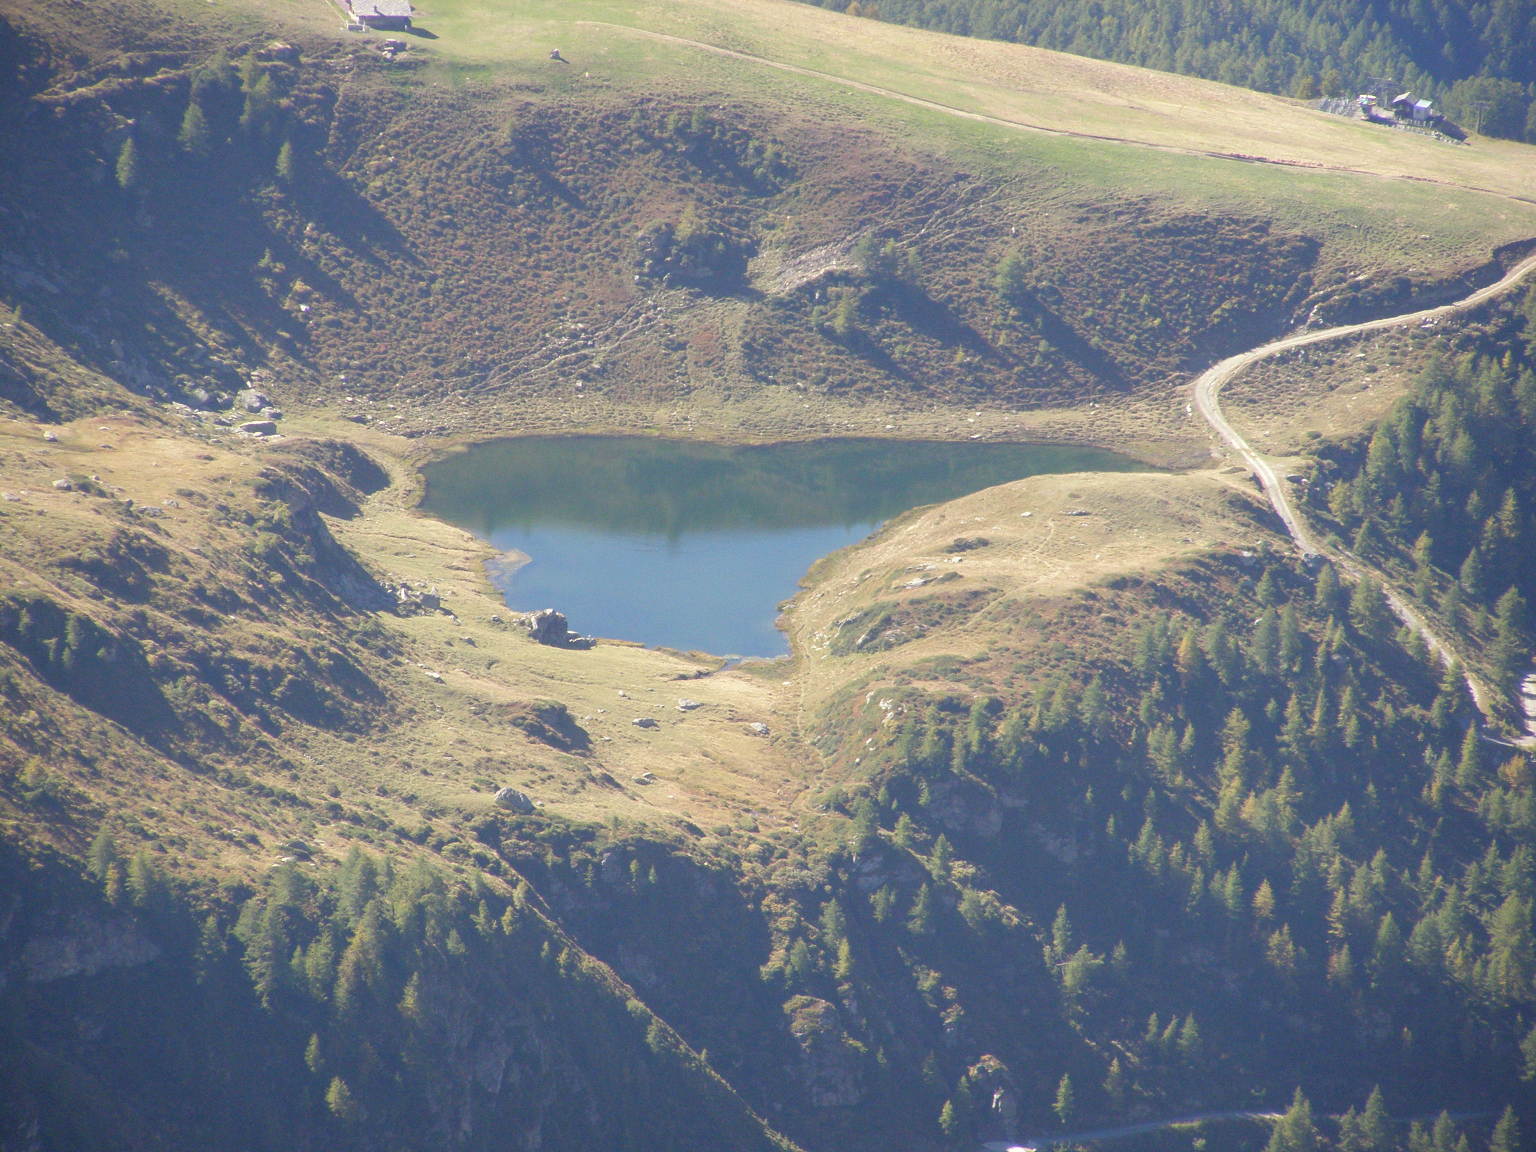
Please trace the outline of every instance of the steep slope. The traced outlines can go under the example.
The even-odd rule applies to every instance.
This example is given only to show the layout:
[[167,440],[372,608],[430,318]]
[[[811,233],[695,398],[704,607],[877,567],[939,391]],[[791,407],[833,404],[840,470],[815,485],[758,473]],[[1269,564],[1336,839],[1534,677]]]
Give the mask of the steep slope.
[[[928,114],[918,144],[903,125],[825,117],[817,102],[766,88],[752,60],[733,64],[726,100],[705,73],[657,96],[640,70],[584,84],[563,73],[528,82],[521,61],[475,85],[450,89],[439,79],[469,47],[457,38],[419,42],[397,59],[323,36],[219,44],[213,27],[189,23],[183,42],[161,53],[111,54],[92,41],[128,36],[126,12],[78,34],[17,12],[12,50],[22,62],[4,96],[20,132],[6,173],[8,298],[20,329],[9,357],[7,395],[29,412],[69,411],[82,367],[150,396],[219,404],[246,382],[264,385],[283,403],[334,403],[342,392],[398,402],[399,429],[464,432],[531,416],[552,424],[666,422],[673,403],[782,435],[789,424],[878,421],[867,407],[985,406],[1028,409],[1165,394],[1182,370],[1303,320],[1389,309],[1426,290],[1456,294],[1455,276],[1486,277],[1489,248],[1531,230],[1529,207],[1464,191],[1466,213],[1438,212],[1428,191],[1333,182],[1177,152],[1127,168],[1122,148],[1089,141],[1016,141],[1004,158]],[[74,42],[88,66],[49,57],[47,35]],[[1223,119],[1226,109],[1214,102],[1184,120],[1190,132]],[[1448,178],[1499,179],[1486,167]]]
[[[659,427],[748,438],[873,427],[1012,437],[1034,427],[1203,461],[1209,445],[1182,401],[1187,368],[1298,324],[1452,296],[1508,260],[1530,224],[1519,167],[1473,156],[1497,193],[1474,193],[1432,161],[1434,185],[1216,159],[1188,141],[1143,149],[1019,130],[989,78],[934,65],[954,43],[889,28],[839,63],[808,49],[827,14],[771,44],[784,4],[637,8],[665,40],[580,22],[635,14],[452,6],[395,61],[335,33],[331,9],[298,2],[221,23],[144,3],[80,24],[54,5],[10,11],[5,139],[0,549],[0,1110],[6,1147],[935,1147],[1258,1106],[1278,1113],[1297,1087],[1335,1113],[1382,1085],[1392,1116],[1468,1112],[1477,1148],[1515,1149],[1476,1118],[1519,1102],[1536,1063],[1531,760],[1484,737],[1465,689],[1386,614],[1378,585],[1302,562],[1239,469],[1034,478],[912,513],[816,567],[786,616],[795,656],[748,668],[610,642],[585,652],[535,644],[488,587],[483,544],[415,512],[416,466],[451,434]],[[1525,487],[1530,305],[1494,305],[1446,341],[1465,362],[1413,384],[1435,331],[1269,366],[1245,392],[1275,439],[1313,447],[1314,513],[1393,573],[1428,526],[1421,579],[1468,652],[1495,635],[1504,676],[1531,633],[1496,585],[1530,589]],[[1393,1134],[1375,1109],[1368,1133],[1316,1117],[1339,1152],[1456,1152],[1455,1123]],[[990,121],[883,97],[895,43],[912,47],[916,90],[973,88]],[[1390,398],[1363,393],[1365,350],[1406,406],[1356,444]],[[614,54],[590,70],[545,58],[554,36]],[[1272,1152],[1317,1146],[1300,1096]],[[1496,513],[1476,540],[1453,526],[1466,508]],[[1263,1127],[1209,1134],[1257,1147]]]

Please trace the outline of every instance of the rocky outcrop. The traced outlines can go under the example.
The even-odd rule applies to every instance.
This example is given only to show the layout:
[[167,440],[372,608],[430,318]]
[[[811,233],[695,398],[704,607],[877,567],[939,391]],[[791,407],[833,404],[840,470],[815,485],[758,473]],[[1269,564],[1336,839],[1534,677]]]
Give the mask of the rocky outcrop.
[[986,1139],[1012,1140],[1018,1136],[1021,1099],[1018,1085],[1008,1066],[995,1056],[987,1054],[968,1069],[965,1077],[972,1100],[984,1106],[985,1110],[980,1118],[982,1130],[977,1134]]
[[344,518],[356,513],[357,494],[349,490],[350,484],[309,461],[286,461],[262,471],[256,487],[258,497],[285,506],[289,525],[283,532],[304,547],[291,551],[290,562],[352,608],[365,611],[378,610],[393,605],[394,597],[355,557],[334,538],[320,513]]
[[576,722],[566,705],[557,701],[544,700],[518,703],[509,706],[508,722],[529,738],[561,751],[580,754],[590,750],[592,741],[589,733]]
[[590,649],[595,643],[594,639],[570,631],[566,615],[548,608],[527,614],[524,618],[524,623],[532,639],[547,646],[580,649]]
[[804,995],[797,995],[782,1006],[791,1035],[799,1046],[801,1057],[796,1073],[803,1085],[810,1103],[817,1108],[850,1107],[862,1103],[866,1094],[864,1068],[866,1049],[846,1033],[838,1008],[827,1001]]
[[152,962],[161,955],[161,949],[131,920],[125,917],[100,918],[84,912],[74,912],[28,939],[21,948],[19,965],[23,979],[32,983],[42,983],[77,976],[90,976],[110,968],[134,967]]
[[931,810],[935,819],[952,834],[972,835],[988,839],[996,836],[1002,828],[1002,807],[995,792],[989,787],[973,779],[956,778],[943,781],[932,788]]

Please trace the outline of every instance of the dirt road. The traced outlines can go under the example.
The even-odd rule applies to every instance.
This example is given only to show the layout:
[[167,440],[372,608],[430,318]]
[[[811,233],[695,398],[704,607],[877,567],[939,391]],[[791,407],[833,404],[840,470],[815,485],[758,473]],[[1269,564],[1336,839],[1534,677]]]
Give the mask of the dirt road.
[[[1227,358],[1198,376],[1191,386],[1193,408],[1258,479],[1273,508],[1298,548],[1306,555],[1323,555],[1354,577],[1369,576],[1381,583],[1393,613],[1421,635],[1442,664],[1451,665],[1456,659],[1453,648],[1411,602],[1354,555],[1319,543],[1296,511],[1288,487],[1276,472],[1273,463],[1255,450],[1226,419],[1219,405],[1220,389],[1241,370],[1261,360],[1302,347],[1374,331],[1438,320],[1474,308],[1513,288],[1536,269],[1536,255],[1517,264],[1500,279],[1455,302],[1402,315],[1296,334]],[[1480,714],[1491,715],[1491,700],[1487,687],[1469,673],[1466,682]],[[1536,747],[1536,732],[1519,743]]]

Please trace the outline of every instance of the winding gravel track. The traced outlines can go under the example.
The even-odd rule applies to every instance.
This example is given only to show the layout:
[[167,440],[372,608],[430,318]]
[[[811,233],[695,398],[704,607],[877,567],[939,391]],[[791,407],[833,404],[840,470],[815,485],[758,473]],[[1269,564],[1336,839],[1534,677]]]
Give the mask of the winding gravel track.
[[1202,373],[1192,384],[1193,407],[1214,431],[1254,471],[1277,514],[1300,549],[1311,554],[1319,551],[1313,538],[1295,511],[1289,494],[1270,464],[1226,421],[1219,404],[1220,389],[1239,371],[1257,362],[1299,348],[1374,331],[1438,320],[1475,307],[1513,288],[1536,268],[1536,255],[1517,264],[1499,280],[1476,291],[1460,301],[1407,314],[1291,335],[1227,358]]
[[[1296,334],[1227,358],[1201,374],[1192,385],[1193,408],[1252,471],[1293,541],[1305,555],[1325,555],[1338,566],[1356,577],[1368,575],[1379,580],[1393,612],[1424,638],[1432,652],[1447,666],[1456,661],[1453,649],[1406,598],[1350,553],[1320,545],[1297,512],[1285,486],[1271,464],[1234,429],[1222,413],[1218,398],[1221,387],[1244,367],[1283,352],[1354,335],[1438,319],[1469,310],[1513,288],[1536,268],[1536,254],[1513,266],[1502,278],[1455,302],[1402,315]],[[1159,151],[1440,184],[1445,182],[1422,176],[1391,176],[1343,166],[1204,150],[1129,138],[1091,134],[977,112],[831,73],[671,34],[602,21],[578,21],[580,25],[620,31],[835,84],[963,119],[1029,132],[1132,145]],[[1517,708],[1523,714],[1529,735],[1516,743],[1536,749],[1536,675],[1523,680]],[[1487,688],[1469,673],[1465,679],[1477,709],[1485,717],[1492,717]],[[1456,185],[1460,188],[1529,204],[1531,197]]]
[[[1401,315],[1291,335],[1222,360],[1196,378],[1191,387],[1193,408],[1253,473],[1293,541],[1304,554],[1323,555],[1356,577],[1369,575],[1379,580],[1379,575],[1352,554],[1320,545],[1297,513],[1288,490],[1270,461],[1253,448],[1223,415],[1219,402],[1220,389],[1241,370],[1262,360],[1306,346],[1380,330],[1439,320],[1474,308],[1515,287],[1536,268],[1536,255],[1515,264],[1503,277],[1456,302]],[[1437,657],[1448,666],[1455,660],[1454,650],[1409,601],[1385,581],[1380,581],[1391,608],[1406,624],[1420,634]],[[1469,674],[1466,682],[1479,712],[1488,717],[1492,713],[1487,687]],[[1525,746],[1536,746],[1536,732],[1519,743]]]

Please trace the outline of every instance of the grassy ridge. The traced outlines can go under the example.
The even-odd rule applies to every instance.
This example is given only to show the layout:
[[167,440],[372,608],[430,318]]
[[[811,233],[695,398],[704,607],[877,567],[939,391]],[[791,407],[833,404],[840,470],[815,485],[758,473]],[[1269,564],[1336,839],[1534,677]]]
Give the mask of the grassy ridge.
[[1428,147],[1426,141],[1306,111],[1293,101],[1207,82],[1013,45],[983,43],[759,0],[714,3],[561,5],[557,8],[488,6],[468,0],[447,0],[423,11],[422,23],[443,37],[431,46],[446,60],[507,67],[522,76],[548,78],[544,57],[555,46],[595,82],[664,84],[679,89],[722,84],[737,91],[779,87],[761,62],[726,62],[688,46],[659,41],[658,33],[901,93],[962,110],[1071,132],[1127,139],[1178,149],[1240,153],[1423,178],[1529,196],[1536,185],[1519,160],[1524,148],[1482,141],[1475,148]]

